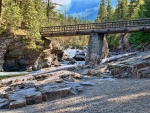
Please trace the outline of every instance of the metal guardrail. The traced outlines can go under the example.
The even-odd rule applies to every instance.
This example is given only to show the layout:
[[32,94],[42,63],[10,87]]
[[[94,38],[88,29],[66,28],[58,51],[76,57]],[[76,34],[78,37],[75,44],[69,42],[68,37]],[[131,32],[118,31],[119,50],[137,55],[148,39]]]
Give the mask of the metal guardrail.
[[51,34],[60,33],[75,32],[94,30],[99,30],[113,28],[120,28],[125,27],[123,28],[135,27],[144,26],[142,27],[150,26],[150,18],[146,18],[144,19],[128,20],[124,20],[111,22],[97,23],[82,24],[72,25],[57,26],[47,27],[43,27],[40,29],[40,33],[43,34],[47,33]]

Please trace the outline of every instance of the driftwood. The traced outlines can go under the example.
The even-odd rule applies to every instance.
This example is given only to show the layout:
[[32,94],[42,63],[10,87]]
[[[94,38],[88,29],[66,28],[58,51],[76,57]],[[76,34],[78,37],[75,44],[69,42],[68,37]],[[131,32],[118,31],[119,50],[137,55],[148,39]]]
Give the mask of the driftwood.
[[127,56],[134,55],[138,52],[132,52],[134,53],[129,53],[117,55],[112,57],[106,58],[101,60],[101,64],[104,63],[109,62],[115,60],[119,58],[121,58]]

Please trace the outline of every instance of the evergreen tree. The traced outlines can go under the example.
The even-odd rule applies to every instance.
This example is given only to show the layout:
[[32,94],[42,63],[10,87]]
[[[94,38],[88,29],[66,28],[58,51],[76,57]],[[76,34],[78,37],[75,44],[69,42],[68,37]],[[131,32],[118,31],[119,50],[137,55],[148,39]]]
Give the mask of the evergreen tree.
[[112,9],[111,2],[112,1],[108,0],[107,11],[109,18],[110,21],[112,18]]
[[101,0],[100,8],[99,9],[97,18],[97,22],[104,22],[106,19],[108,15],[107,14],[106,5],[105,4],[105,0]]
[[122,13],[121,17],[122,16],[121,18],[123,19],[127,19],[128,13],[128,0],[122,0],[122,4],[121,2],[122,6],[121,4],[122,8],[121,11],[122,11],[121,15]]
[[145,2],[144,6],[145,8],[145,15],[148,19],[150,16],[150,0],[144,0]]
[[67,24],[71,24],[69,25],[74,24],[74,17],[70,15],[69,15],[67,20]]
[[24,21],[26,25],[29,30],[27,30],[27,34],[25,38],[24,37],[24,42],[27,46],[27,48],[32,49],[38,49],[42,43],[41,37],[39,32],[40,30],[40,23],[38,19],[38,14],[36,10],[35,9],[35,5],[34,0],[24,0],[23,9],[23,21]]
[[9,29],[13,29],[19,27],[17,26],[21,26],[20,25],[22,18],[20,11],[19,5],[14,1],[12,0],[5,0],[3,3],[3,7],[2,16],[4,20],[5,18],[6,22],[5,23],[7,28]]
[[121,8],[120,10],[121,6],[121,0],[118,0],[117,3],[115,11],[113,15],[113,19],[116,20],[120,19],[121,18],[120,14],[121,16]]
[[135,3],[134,11],[131,17],[133,19],[140,18],[144,18],[145,16],[144,11],[145,13],[144,9],[145,10],[144,4],[144,0],[135,0],[135,1],[134,5]]
[[146,10],[144,6],[142,5],[140,5],[139,8],[138,14],[137,18],[145,18],[147,16],[145,14]]
[[114,19],[116,20],[121,19],[119,20],[123,20],[127,19],[128,15],[128,0],[118,0],[116,8],[114,15]]
[[34,0],[35,7],[35,11],[36,10],[38,14],[37,19],[38,19],[40,23],[40,27],[44,27],[48,26],[48,21],[46,13],[46,7],[44,3],[43,4],[43,0]]
[[[56,20],[58,16],[56,11],[55,10],[55,5],[50,1],[52,0],[48,0],[46,4],[46,10],[47,14],[46,12],[49,24],[54,25],[56,25],[56,23],[52,21]],[[55,17],[56,15],[57,17]]]

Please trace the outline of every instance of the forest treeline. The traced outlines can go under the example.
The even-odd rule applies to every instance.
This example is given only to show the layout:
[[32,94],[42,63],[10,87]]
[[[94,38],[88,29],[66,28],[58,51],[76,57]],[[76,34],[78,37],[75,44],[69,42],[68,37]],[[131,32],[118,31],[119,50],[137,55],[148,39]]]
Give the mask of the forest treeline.
[[[112,21],[121,20],[139,19],[140,18],[149,18],[150,16],[150,0],[117,0],[117,4],[116,7],[113,7],[111,4],[111,0],[101,0],[101,2],[98,13],[97,17],[95,21],[98,22]],[[138,33],[132,33],[130,37],[129,36],[129,41],[131,44],[138,45],[143,43],[148,42],[150,41],[150,33],[140,32],[136,32]],[[110,34],[112,35],[108,35],[107,37],[109,44],[110,47],[115,48],[116,48],[118,44],[118,39],[119,41],[117,34]]]
[[[5,31],[13,31],[23,33],[26,35],[23,38],[24,43],[26,44],[27,48],[32,49],[38,49],[42,47],[43,42],[40,35],[40,27],[44,27],[69,24],[74,24],[88,23],[92,22],[86,19],[86,18],[82,20],[80,18],[76,18],[70,15],[66,16],[65,11],[65,9],[60,11],[56,10],[56,5],[60,5],[59,4],[55,4],[50,1],[52,0],[0,0],[0,34]],[[126,20],[131,19],[146,18],[150,17],[150,0],[118,0],[117,3],[116,7],[112,7],[111,0],[101,0],[99,10],[97,16],[97,18],[93,21],[98,22],[112,21],[119,20]],[[63,45],[66,47],[70,47],[68,46],[80,48],[88,43],[88,36],[77,36],[75,37],[69,37],[53,38],[52,40],[58,41]],[[136,44],[148,41],[150,40],[149,35],[149,33],[134,33],[130,36],[135,38],[131,39],[131,43]],[[116,46],[117,40],[116,35],[108,35],[108,41],[112,46]],[[140,36],[147,37],[141,40]]]

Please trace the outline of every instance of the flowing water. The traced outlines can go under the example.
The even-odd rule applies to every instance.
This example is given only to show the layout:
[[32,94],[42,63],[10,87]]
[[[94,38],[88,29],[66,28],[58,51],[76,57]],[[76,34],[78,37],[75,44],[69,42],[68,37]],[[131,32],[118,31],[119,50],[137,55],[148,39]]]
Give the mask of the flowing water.
[[[64,61],[66,62],[60,62],[61,64],[61,66],[57,67],[44,68],[40,70],[36,71],[28,72],[25,71],[21,72],[0,72],[0,79],[6,78],[9,77],[17,76],[21,75],[25,75],[35,73],[40,73],[44,72],[57,70],[62,69],[69,67],[73,67],[77,65],[81,65],[85,63],[85,61],[75,61],[77,62],[73,65],[68,65],[69,61]],[[64,53],[70,54],[69,55],[70,59],[71,58],[75,56],[77,50],[75,50],[77,49],[67,49],[63,51],[65,52]],[[80,50],[78,50],[78,51],[82,51]]]

